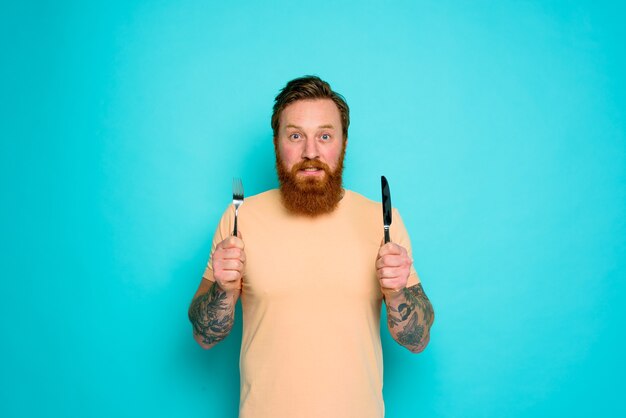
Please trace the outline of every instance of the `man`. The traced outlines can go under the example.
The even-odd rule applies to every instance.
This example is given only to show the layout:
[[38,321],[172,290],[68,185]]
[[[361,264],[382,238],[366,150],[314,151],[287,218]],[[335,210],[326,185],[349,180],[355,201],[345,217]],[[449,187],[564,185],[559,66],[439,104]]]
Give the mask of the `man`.
[[243,334],[240,363],[241,379],[240,418],[310,418],[384,417],[382,393],[382,352],[379,328],[382,299],[386,305],[389,331],[395,340],[413,352],[420,352],[427,346],[434,313],[412,264],[409,238],[398,212],[394,209],[390,243],[383,245],[381,205],[342,187],[342,171],[348,136],[349,110],[344,98],[318,77],[302,77],[289,82],[276,98],[272,118],[276,163],[280,188],[247,198],[239,210],[238,223],[241,234],[232,237],[234,209],[229,208],[223,216],[214,237],[211,257],[189,311],[195,340],[204,348],[209,348],[226,337],[232,328],[236,302],[241,297],[243,313]]

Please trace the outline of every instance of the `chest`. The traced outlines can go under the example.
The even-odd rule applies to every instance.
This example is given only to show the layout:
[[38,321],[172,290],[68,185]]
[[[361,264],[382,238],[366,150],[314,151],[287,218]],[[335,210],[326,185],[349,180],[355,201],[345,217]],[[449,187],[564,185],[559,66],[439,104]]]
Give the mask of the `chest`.
[[299,298],[317,296],[326,300],[336,297],[340,300],[350,298],[369,303],[380,299],[380,292],[375,269],[375,264],[381,236],[378,224],[348,217],[338,217],[314,222],[302,222],[278,221],[274,219],[254,219],[254,225],[250,225],[245,236],[247,262],[243,285],[243,296],[249,302]]

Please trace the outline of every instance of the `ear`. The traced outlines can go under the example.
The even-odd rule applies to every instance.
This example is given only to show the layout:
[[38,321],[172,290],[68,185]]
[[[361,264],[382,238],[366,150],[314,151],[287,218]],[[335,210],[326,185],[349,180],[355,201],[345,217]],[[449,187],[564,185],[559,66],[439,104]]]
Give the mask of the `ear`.
[[276,157],[280,158],[280,153],[278,139],[275,135],[273,138],[273,140],[275,155]]

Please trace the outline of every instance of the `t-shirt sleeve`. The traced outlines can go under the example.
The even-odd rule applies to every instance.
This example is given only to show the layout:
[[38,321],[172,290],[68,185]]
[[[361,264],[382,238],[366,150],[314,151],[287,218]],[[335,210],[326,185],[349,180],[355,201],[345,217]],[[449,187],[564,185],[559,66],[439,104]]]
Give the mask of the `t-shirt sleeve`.
[[232,234],[232,232],[234,225],[234,210],[232,205],[230,205],[224,212],[217,227],[213,237],[211,252],[207,265],[203,274],[203,279],[214,281],[212,259],[217,245],[222,241]]
[[[390,237],[391,241],[405,248],[409,256],[413,259],[412,249],[409,236],[398,210],[394,207],[392,222],[390,229]],[[410,273],[406,287],[411,287],[421,282],[413,265],[411,265]]]

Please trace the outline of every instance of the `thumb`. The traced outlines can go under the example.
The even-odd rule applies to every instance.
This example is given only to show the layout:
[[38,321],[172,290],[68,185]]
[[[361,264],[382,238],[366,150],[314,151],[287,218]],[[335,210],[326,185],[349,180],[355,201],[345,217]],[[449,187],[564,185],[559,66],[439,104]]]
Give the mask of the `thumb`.
[[[380,247],[384,246],[385,244],[386,246],[384,235],[383,235],[382,239],[381,237]],[[390,239],[388,243],[391,243],[392,242],[391,239]]]

